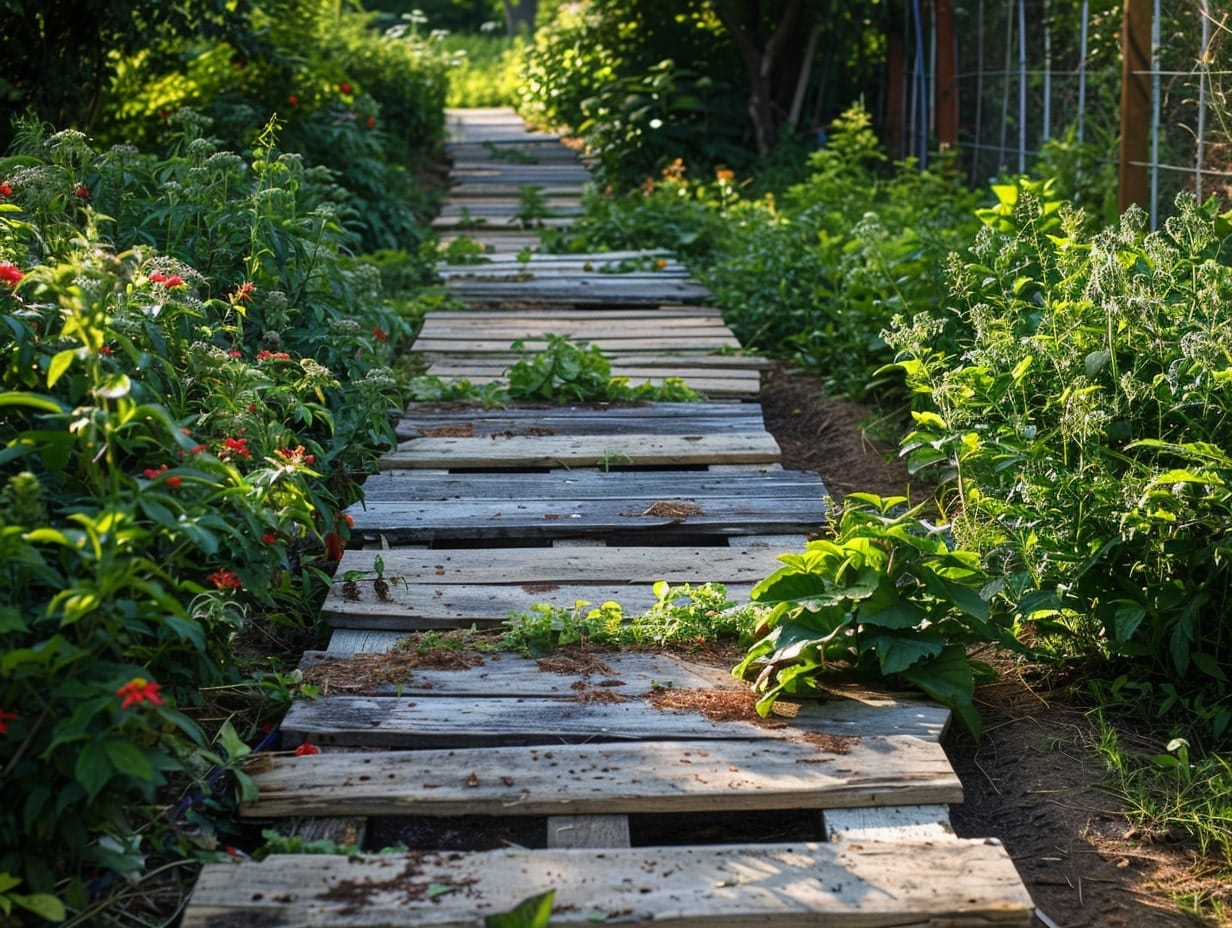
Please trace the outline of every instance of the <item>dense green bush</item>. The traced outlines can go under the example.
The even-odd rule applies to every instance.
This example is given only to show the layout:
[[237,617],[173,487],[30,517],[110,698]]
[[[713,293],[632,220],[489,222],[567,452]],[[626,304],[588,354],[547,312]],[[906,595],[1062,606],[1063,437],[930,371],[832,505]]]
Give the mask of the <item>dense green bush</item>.
[[20,876],[24,892],[58,891],[78,911],[88,904],[82,868],[136,874],[148,855],[180,855],[209,848],[211,837],[200,819],[187,831],[158,811],[159,789],[205,775],[204,767],[233,760],[244,746],[228,728],[216,748],[193,718],[204,687],[240,682],[235,642],[258,628],[268,635],[312,621],[311,595],[321,587],[321,558],[337,557],[347,530],[337,513],[359,495],[353,479],[393,437],[388,411],[399,393],[385,363],[405,325],[380,299],[378,270],[342,257],[357,241],[342,223],[345,194],[295,155],[279,152],[267,131],[250,159],[220,149],[201,136],[202,123],[185,110],[170,121],[180,130],[169,157],[157,158],[125,145],[98,152],[76,131],[47,135],[27,124],[16,155],[0,161],[0,551],[6,598],[0,610],[0,883]]
[[983,212],[984,225],[966,254],[949,262],[950,295],[964,331],[954,349],[936,339],[945,322],[928,311],[898,319],[888,335],[917,398],[916,427],[904,444],[915,467],[941,465],[956,479],[947,503],[956,539],[981,552],[1003,578],[1026,635],[1065,656],[1105,662],[1105,674],[1124,668],[1134,688],[1156,688],[1154,703],[1162,710],[1185,710],[1184,720],[1207,738],[1227,739],[1232,708],[1225,660],[1232,645],[1232,571],[1232,421],[1232,269],[1227,262],[1230,223],[1213,201],[1199,205],[1184,196],[1160,233],[1143,234],[1144,214],[1131,209],[1116,226],[1086,235],[1081,216],[1051,200],[1049,184],[998,186],[999,206]]
[[671,161],[681,157],[691,169],[704,172],[721,163],[739,168],[749,163],[753,153],[747,117],[747,96],[742,81],[743,68],[730,41],[703,0],[670,5],[649,0],[596,0],[585,5],[562,5],[554,21],[538,32],[525,60],[520,111],[533,123],[564,128],[581,137],[600,160],[605,179],[624,185],[655,175]]
[[859,395],[864,392],[875,370],[893,357],[879,335],[896,313],[938,311],[945,291],[944,257],[968,238],[976,223],[972,212],[981,195],[967,191],[944,158],[924,172],[909,164],[891,165],[881,150],[866,113],[855,107],[836,120],[828,144],[809,156],[810,178],[781,195],[743,201],[725,210],[726,222],[702,277],[713,291],[727,321],[745,346],[796,359],[805,369],[822,377],[832,392]]
[[176,130],[169,117],[183,107],[193,107],[211,119],[211,134],[225,147],[245,151],[272,117],[277,116],[285,149],[299,153],[310,165],[330,168],[354,210],[347,220],[359,234],[363,251],[403,248],[414,252],[427,233],[420,220],[433,206],[413,181],[412,171],[437,153],[444,134],[443,110],[449,58],[438,37],[421,35],[412,24],[402,23],[382,33],[370,28],[371,15],[338,10],[337,4],[304,0],[267,0],[251,13],[250,32],[242,44],[189,40],[179,43],[175,59],[139,54],[124,61],[105,101],[107,119],[99,133],[105,139],[161,147]]

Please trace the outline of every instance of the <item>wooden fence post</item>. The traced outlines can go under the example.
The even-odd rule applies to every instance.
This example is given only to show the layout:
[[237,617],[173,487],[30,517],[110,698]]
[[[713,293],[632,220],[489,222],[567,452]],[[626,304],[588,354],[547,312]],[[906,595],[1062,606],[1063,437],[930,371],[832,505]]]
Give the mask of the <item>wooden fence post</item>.
[[1125,0],[1122,32],[1123,68],[1121,103],[1121,137],[1119,167],[1118,208],[1122,212],[1134,203],[1149,210],[1148,168],[1151,116],[1151,100],[1149,70],[1151,66],[1151,43],[1152,9],[1151,0]]
[[958,141],[958,92],[956,72],[957,68],[957,45],[955,41],[953,0],[935,0],[936,42],[936,77],[934,109],[935,117],[935,132],[939,143],[943,146],[956,146]]

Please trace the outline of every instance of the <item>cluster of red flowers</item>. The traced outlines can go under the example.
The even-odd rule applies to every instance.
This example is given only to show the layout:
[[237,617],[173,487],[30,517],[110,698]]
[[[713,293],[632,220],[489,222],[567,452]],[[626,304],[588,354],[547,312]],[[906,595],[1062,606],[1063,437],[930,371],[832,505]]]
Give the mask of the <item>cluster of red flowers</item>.
[[378,343],[382,343],[385,342],[388,336],[386,332],[378,326],[373,328],[373,334]]
[[7,734],[8,729],[7,724],[9,722],[19,718],[19,713],[10,712],[0,709],[0,735]]
[[169,289],[181,287],[186,285],[182,277],[177,274],[166,275],[159,271],[154,271],[149,276],[150,282],[162,284]]
[[[159,468],[148,468],[143,471],[143,475],[148,479],[155,480],[161,477],[168,471],[168,464],[164,464]],[[178,476],[173,475],[166,478],[164,482],[166,486],[172,489],[179,489],[182,484],[182,479]]]
[[142,677],[135,677],[126,683],[117,690],[116,695],[122,699],[120,709],[126,709],[144,702],[148,702],[152,705],[163,705],[163,701],[159,693],[161,687],[158,683]]
[[0,196],[9,197],[13,196],[13,188],[6,182],[0,182]]
[[233,453],[245,458],[251,458],[251,452],[248,446],[248,439],[242,437],[238,438],[228,437],[224,439],[222,453],[225,457],[228,453]]
[[19,268],[8,262],[0,262],[0,280],[10,285],[15,285],[21,281],[25,275]]
[[83,184],[79,184],[74,191],[74,195],[79,198],[85,200],[90,198],[90,192],[87,186]]
[[257,361],[272,360],[290,360],[290,355],[285,352],[272,352],[268,350],[262,350],[257,353],[256,358]]
[[299,103],[299,98],[296,94],[292,94],[288,96],[288,101],[289,105],[293,106],[297,106]]
[[232,571],[225,569],[220,569],[207,576],[207,579],[214,584],[217,589],[222,590],[237,590],[242,588],[243,584],[239,577]]
[[279,534],[276,532],[264,532],[261,537],[264,544],[276,544],[279,540]]
[[276,450],[276,454],[286,462],[292,464],[312,464],[315,460],[315,455],[306,452],[303,445],[299,445],[294,448],[285,448]]
[[338,86],[340,93],[350,95],[353,91],[353,87],[348,81],[342,81]]
[[236,289],[231,297],[233,303],[237,303],[246,302],[251,299],[252,295],[255,290],[255,285],[250,281],[243,281]]

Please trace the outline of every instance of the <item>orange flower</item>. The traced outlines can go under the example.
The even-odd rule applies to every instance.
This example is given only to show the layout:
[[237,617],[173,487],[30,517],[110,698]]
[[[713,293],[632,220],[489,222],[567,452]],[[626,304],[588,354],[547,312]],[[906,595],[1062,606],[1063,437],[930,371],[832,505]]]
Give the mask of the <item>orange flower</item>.
[[120,709],[126,709],[143,702],[148,702],[154,705],[163,705],[163,701],[159,694],[160,684],[141,677],[135,677],[118,689],[116,695],[122,699]]
[[220,590],[242,589],[242,582],[234,572],[226,569],[219,569],[206,577]]
[[314,745],[309,742],[305,741],[294,750],[294,754],[298,756],[303,756],[316,755],[321,753],[320,748]]

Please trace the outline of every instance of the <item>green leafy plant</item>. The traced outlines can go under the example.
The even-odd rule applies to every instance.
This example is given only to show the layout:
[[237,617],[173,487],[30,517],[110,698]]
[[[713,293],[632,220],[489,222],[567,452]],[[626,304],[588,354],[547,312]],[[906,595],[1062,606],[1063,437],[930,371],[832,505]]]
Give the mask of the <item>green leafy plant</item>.
[[549,925],[555,897],[555,890],[550,891],[530,897],[520,903],[508,913],[496,913],[485,917],[484,924],[485,928],[545,928]]
[[571,608],[538,604],[527,613],[513,613],[505,624],[508,629],[502,639],[501,647],[538,655],[569,644],[585,644],[614,648],[655,648],[687,646],[747,636],[757,622],[758,610],[729,601],[722,584],[672,585],[659,580],[653,587],[656,601],[646,612],[629,616],[619,602],[609,601],[596,606],[580,600]]
[[1226,262],[1229,221],[1214,204],[1178,198],[1177,212],[1158,233],[1143,233],[1144,215],[1131,209],[1115,227],[1089,234],[1081,215],[1048,201],[1049,186],[1022,184],[1013,192],[1003,188],[966,258],[950,261],[951,288],[961,324],[953,350],[936,337],[946,323],[922,313],[887,332],[916,400],[915,427],[903,445],[913,468],[942,468],[954,482],[946,503],[956,537],[1001,575],[1025,634],[1056,657],[1104,663],[1109,674],[1174,686],[1180,697],[1172,703],[1192,723],[1202,720],[1202,739],[1227,737],[1232,695],[1222,657],[1232,644],[1227,616],[1232,585],[1227,554],[1232,517],[1232,456],[1228,412],[1232,405],[1232,271]]
[[881,498],[861,493],[850,494],[831,526],[831,538],[810,541],[803,553],[781,555],[784,566],[753,588],[753,603],[770,608],[759,630],[759,636],[733,674],[752,680],[761,695],[757,709],[766,715],[780,695],[803,696],[823,684],[826,674],[851,673],[910,683],[950,708],[978,735],[980,724],[973,702],[973,687],[983,667],[967,657],[966,648],[974,643],[1012,641],[992,619],[986,597],[989,580],[974,552],[951,549],[941,531],[921,520],[922,505],[907,510],[904,497]]

